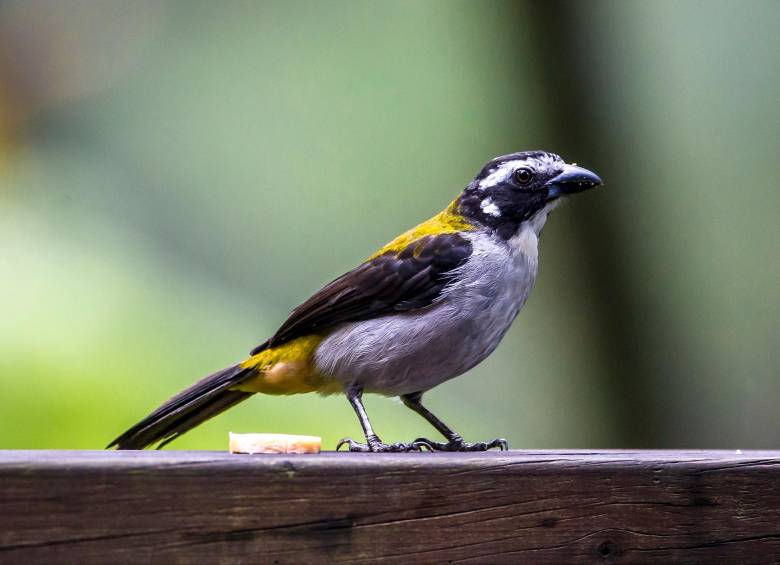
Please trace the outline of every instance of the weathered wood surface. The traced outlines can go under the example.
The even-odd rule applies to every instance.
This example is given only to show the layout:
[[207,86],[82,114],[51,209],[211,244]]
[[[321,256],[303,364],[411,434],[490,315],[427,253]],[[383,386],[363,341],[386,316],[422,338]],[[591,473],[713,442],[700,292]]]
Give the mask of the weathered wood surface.
[[780,452],[622,451],[517,451],[480,454],[364,454],[330,453],[302,456],[243,456],[214,452],[138,452],[0,451],[0,563],[299,563],[333,561],[355,563],[463,562],[484,563],[765,563],[780,562]]

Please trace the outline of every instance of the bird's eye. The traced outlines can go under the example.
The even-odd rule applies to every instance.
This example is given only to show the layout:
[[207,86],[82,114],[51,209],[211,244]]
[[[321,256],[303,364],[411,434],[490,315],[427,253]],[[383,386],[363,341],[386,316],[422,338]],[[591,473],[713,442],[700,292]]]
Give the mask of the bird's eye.
[[523,167],[515,170],[514,174],[514,178],[517,183],[521,185],[527,185],[532,181],[534,177],[534,173],[531,169]]

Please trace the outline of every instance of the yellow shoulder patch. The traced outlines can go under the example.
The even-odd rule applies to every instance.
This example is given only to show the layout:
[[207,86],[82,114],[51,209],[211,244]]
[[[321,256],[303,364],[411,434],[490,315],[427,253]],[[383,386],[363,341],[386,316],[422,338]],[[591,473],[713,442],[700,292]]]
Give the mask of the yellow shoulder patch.
[[433,217],[408,231],[400,235],[369,257],[369,260],[389,252],[399,252],[406,248],[412,242],[429,235],[435,235],[473,230],[474,226],[470,223],[461,215],[457,212],[457,201],[453,201],[446,209]]

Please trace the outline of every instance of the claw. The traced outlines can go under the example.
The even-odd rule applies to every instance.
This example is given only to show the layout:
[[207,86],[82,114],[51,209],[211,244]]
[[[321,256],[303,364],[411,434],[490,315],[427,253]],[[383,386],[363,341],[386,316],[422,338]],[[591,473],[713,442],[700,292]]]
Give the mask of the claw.
[[429,444],[429,442],[423,438],[418,438],[417,440],[413,441],[410,445],[414,446],[416,451],[421,452],[425,449],[429,452],[433,452],[434,451]]
[[335,451],[339,451],[342,446],[347,445],[349,452],[402,452],[421,451],[421,447],[416,442],[408,443],[402,443],[386,444],[377,439],[366,443],[360,443],[350,438],[343,438],[338,443]]
[[508,443],[505,439],[500,438],[487,442],[468,443],[457,437],[447,442],[438,442],[430,440],[426,438],[418,438],[412,444],[424,447],[431,451],[463,452],[486,451],[490,449],[497,448],[502,451],[508,450]]
[[342,446],[347,445],[350,452],[366,452],[370,451],[369,445],[359,443],[350,438],[342,438],[338,443],[336,447],[336,451],[340,451]]

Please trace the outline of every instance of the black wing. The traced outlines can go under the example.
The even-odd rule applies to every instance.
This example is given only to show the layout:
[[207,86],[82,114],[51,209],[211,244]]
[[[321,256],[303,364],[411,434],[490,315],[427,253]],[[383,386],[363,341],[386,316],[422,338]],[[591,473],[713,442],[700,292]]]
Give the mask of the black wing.
[[448,274],[466,261],[472,252],[472,245],[468,240],[455,233],[424,236],[412,242],[398,252],[389,251],[373,258],[331,282],[294,310],[271,339],[252,350],[252,355],[300,336],[307,335],[340,323],[363,320],[393,312],[400,312],[423,308],[432,304],[449,281]]

